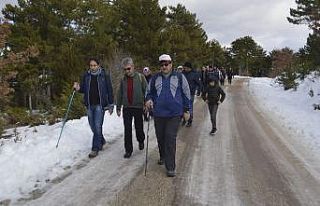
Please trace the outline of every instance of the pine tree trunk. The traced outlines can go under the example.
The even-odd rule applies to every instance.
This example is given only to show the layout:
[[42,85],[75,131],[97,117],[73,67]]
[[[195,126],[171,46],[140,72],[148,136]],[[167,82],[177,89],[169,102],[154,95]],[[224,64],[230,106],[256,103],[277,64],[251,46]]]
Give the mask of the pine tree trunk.
[[32,114],[32,95],[31,94],[27,95],[30,97],[28,97],[29,101],[29,106],[30,114]]

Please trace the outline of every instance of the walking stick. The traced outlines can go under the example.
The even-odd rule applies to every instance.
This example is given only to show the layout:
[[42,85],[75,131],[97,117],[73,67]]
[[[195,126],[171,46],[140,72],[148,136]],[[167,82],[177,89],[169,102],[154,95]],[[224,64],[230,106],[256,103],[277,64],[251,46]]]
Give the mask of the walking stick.
[[63,123],[60,133],[56,146],[57,149],[58,147],[59,142],[61,138],[61,137],[65,124],[67,120],[68,114],[71,106],[71,102],[72,103],[75,92],[75,91],[74,89],[71,95],[70,95],[67,109],[64,120],[63,119]]
[[148,156],[148,150],[149,136],[150,119],[150,114],[148,111],[147,115],[148,119],[147,134],[147,138],[146,151],[145,167],[145,177],[147,173]]

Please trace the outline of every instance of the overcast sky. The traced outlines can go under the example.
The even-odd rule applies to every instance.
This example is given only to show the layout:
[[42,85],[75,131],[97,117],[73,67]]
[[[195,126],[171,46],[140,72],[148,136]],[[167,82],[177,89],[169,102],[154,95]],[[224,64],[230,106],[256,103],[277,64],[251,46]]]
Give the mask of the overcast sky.
[[[178,3],[185,5],[188,10],[196,14],[198,20],[203,24],[203,28],[206,32],[210,40],[215,39],[219,41],[223,46],[229,46],[231,42],[238,38],[243,37],[248,35],[253,37],[254,40],[267,51],[271,51],[272,49],[281,48],[288,46],[296,51],[305,45],[309,31],[305,25],[294,25],[288,22],[286,18],[289,14],[289,8],[296,8],[295,0],[222,0],[159,0],[161,6],[174,5],[174,6]],[[0,0],[0,7],[3,8],[5,3],[13,3],[17,0]]]

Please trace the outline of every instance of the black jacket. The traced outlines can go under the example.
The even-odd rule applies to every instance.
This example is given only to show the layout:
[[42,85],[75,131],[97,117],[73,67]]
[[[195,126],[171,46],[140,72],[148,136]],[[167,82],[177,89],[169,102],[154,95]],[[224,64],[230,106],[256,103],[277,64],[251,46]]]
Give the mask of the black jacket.
[[214,86],[208,85],[204,92],[203,91],[202,97],[204,100],[204,101],[208,100],[208,104],[217,104],[220,100],[221,104],[224,100],[226,95],[222,88],[217,84]]

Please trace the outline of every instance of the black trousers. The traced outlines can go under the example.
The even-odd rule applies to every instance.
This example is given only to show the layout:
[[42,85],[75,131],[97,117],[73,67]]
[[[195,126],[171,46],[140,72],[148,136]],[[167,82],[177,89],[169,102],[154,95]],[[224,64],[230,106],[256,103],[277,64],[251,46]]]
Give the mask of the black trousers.
[[181,118],[180,116],[176,117],[171,117],[167,118],[157,117],[154,118],[156,137],[157,136],[158,145],[159,149],[160,159],[164,160],[166,168],[169,171],[173,171],[175,170],[175,166],[176,144],[176,139],[179,126],[179,125]]
[[218,108],[218,104],[208,104],[210,115],[212,125],[212,129],[216,129],[216,117]]
[[123,108],[124,131],[124,142],[125,150],[128,154],[133,152],[132,135],[132,121],[134,117],[134,124],[136,132],[136,136],[137,140],[139,143],[143,143],[145,139],[145,136],[143,128],[143,108]]

